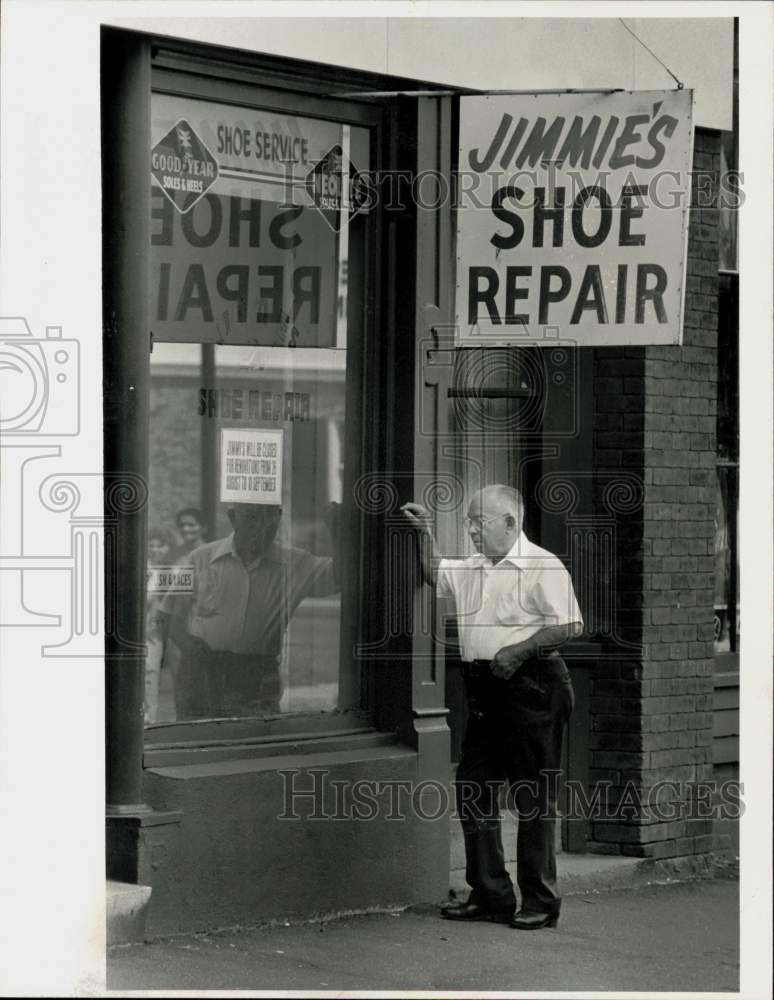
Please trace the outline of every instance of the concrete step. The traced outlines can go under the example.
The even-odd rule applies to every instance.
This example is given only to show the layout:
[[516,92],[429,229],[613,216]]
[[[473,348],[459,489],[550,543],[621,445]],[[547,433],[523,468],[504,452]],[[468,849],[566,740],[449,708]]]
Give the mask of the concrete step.
[[143,941],[148,906],[151,894],[151,887],[108,880],[106,884],[106,902],[107,946]]

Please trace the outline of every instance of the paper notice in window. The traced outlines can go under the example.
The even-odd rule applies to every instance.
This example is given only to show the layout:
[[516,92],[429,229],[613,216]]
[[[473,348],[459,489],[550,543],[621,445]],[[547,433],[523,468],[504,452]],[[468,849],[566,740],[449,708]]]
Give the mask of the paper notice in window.
[[220,465],[220,500],[224,503],[243,503],[273,505],[281,505],[282,498],[283,446],[283,431],[278,429],[252,430],[225,428],[221,430]]

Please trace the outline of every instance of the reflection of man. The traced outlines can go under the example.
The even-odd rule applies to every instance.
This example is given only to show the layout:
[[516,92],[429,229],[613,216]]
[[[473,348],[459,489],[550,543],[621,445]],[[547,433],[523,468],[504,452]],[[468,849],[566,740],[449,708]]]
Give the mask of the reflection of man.
[[[568,670],[554,648],[582,630],[582,619],[568,573],[558,558],[530,542],[522,532],[523,504],[519,491],[499,485],[485,488],[471,501],[466,522],[478,555],[462,560],[439,559],[425,507],[406,503],[403,513],[420,535],[423,572],[426,582],[436,584],[439,595],[455,599],[469,715],[456,781],[457,808],[463,827],[467,863],[466,876],[472,890],[467,902],[450,904],[442,912],[447,919],[503,921],[523,930],[555,925],[559,914],[554,848],[556,789],[564,728],[574,702]],[[507,778],[519,813],[517,878],[522,906],[514,918],[515,894],[505,863],[500,831],[497,785]]]
[[[187,558],[193,567],[194,589],[191,595],[166,595],[162,611],[171,616],[170,635],[182,653],[176,684],[183,689],[177,692],[178,718],[266,715],[278,712],[282,692],[279,663],[284,632],[299,603],[306,597],[330,595],[338,591],[333,558],[317,556],[303,549],[281,546],[275,541],[282,513],[280,507],[240,504],[227,510],[233,534],[197,548]],[[338,544],[338,505],[330,504],[327,513],[335,550]]]

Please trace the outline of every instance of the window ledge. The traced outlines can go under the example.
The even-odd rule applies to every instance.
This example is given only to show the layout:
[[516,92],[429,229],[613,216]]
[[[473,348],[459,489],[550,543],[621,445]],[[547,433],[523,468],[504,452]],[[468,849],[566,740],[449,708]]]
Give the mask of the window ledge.
[[286,768],[295,770],[312,767],[323,767],[331,765],[400,758],[416,758],[415,749],[401,745],[393,738],[389,743],[367,745],[362,743],[338,747],[326,746],[312,742],[308,743],[297,753],[287,753],[277,756],[261,756],[251,757],[240,751],[225,759],[198,756],[193,752],[189,752],[187,757],[150,767],[149,772],[160,777],[178,780],[224,777],[230,775],[282,770]]
[[147,743],[144,755],[144,765],[145,769],[204,763],[216,763],[224,761],[270,759],[275,761],[268,766],[276,767],[276,758],[321,753],[368,749],[394,746],[398,740],[394,734],[380,732],[370,729],[346,730],[317,733],[276,735],[241,739],[206,739],[173,743]]

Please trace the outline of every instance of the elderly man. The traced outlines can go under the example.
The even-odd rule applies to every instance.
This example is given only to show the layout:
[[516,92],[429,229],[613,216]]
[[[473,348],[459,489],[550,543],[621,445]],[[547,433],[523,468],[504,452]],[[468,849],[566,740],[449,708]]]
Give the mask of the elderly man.
[[[332,595],[339,590],[333,558],[317,556],[304,549],[278,545],[276,539],[282,513],[278,506],[239,504],[227,510],[233,534],[195,549],[187,558],[193,568],[193,593],[182,595],[167,594],[160,610],[170,617],[169,634],[181,652],[181,662],[176,681],[184,690],[176,693],[176,704],[185,706],[181,717],[257,716],[278,713],[282,691],[279,665],[284,631],[301,601],[307,597]],[[338,546],[338,504],[329,504],[325,512],[336,553]]]
[[[448,919],[501,921],[521,930],[556,926],[560,909],[554,851],[556,781],[560,767],[563,732],[574,704],[568,669],[555,648],[583,631],[582,618],[567,570],[557,557],[529,541],[523,533],[523,501],[517,490],[499,484],[483,488],[471,501],[465,523],[478,554],[467,559],[443,559],[438,554],[427,509],[413,502],[403,506],[404,515],[420,536],[420,554],[425,582],[436,587],[439,596],[452,598],[456,605],[469,716],[455,783],[458,813],[462,824],[466,854],[466,877],[472,891],[467,901],[446,906],[441,914]],[[517,848],[517,880],[522,901],[516,915],[514,889],[504,863],[498,801],[500,784],[507,778],[519,817]]]

